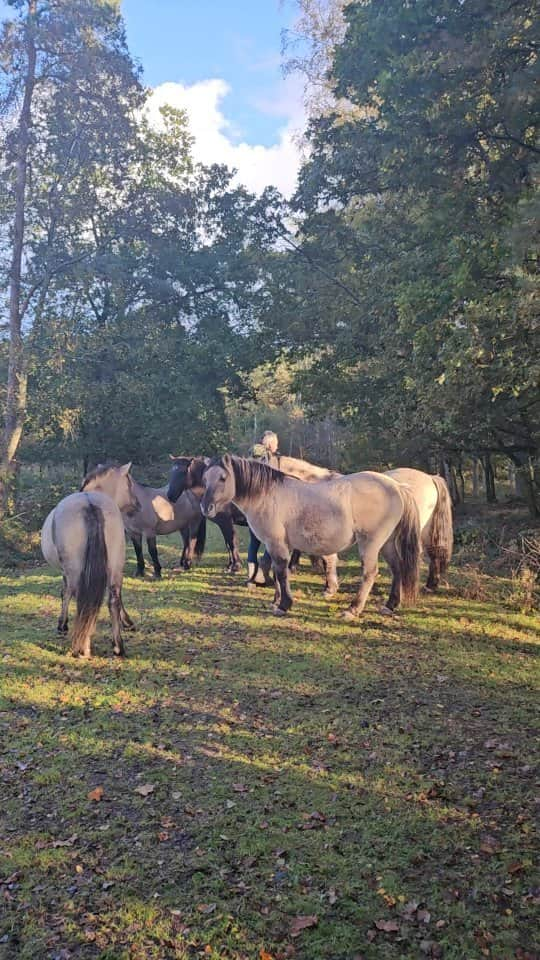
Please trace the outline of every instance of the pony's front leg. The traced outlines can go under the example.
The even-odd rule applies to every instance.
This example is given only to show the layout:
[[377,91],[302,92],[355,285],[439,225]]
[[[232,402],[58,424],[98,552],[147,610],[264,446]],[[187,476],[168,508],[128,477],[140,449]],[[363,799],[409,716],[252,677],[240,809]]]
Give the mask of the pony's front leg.
[[282,548],[279,552],[270,551],[275,575],[276,590],[274,606],[274,612],[279,615],[284,615],[292,608],[293,600],[289,585],[289,552]]
[[113,653],[118,656],[125,656],[125,651],[121,634],[121,614],[122,604],[120,587],[114,583],[110,585],[109,591],[108,604],[112,625]]
[[371,544],[363,551],[359,543],[359,549],[360,559],[363,565],[363,570],[356,598],[344,615],[345,619],[354,619],[362,613],[378,573],[378,549]]
[[133,533],[130,535],[135,550],[137,562],[137,566],[135,574],[136,577],[144,577],[145,569],[145,564],[142,545],[142,534],[138,533]]
[[185,527],[180,532],[183,544],[183,548],[179,565],[182,570],[189,570],[191,566],[191,555],[192,536],[190,527]]
[[154,569],[154,575],[156,579],[161,579],[161,566],[158,555],[156,537],[154,536],[152,537],[147,537],[147,544],[149,553],[153,563]]
[[337,554],[323,557],[322,560],[325,577],[325,584],[324,597],[327,599],[334,597],[339,588],[339,583],[337,573]]
[[230,573],[238,573],[242,568],[242,561],[238,544],[238,538],[235,527],[233,522],[232,528],[231,545],[231,554]]

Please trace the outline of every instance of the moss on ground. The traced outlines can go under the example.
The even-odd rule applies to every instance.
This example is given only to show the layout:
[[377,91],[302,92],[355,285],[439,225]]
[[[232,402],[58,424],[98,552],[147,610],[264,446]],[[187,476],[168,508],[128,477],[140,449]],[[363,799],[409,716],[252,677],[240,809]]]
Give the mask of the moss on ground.
[[[139,628],[128,640],[129,660],[112,660],[104,609],[91,662],[74,661],[54,632],[59,605],[59,577],[45,566],[2,577],[1,828],[2,844],[0,958],[24,960],[150,960],[166,958],[341,960],[443,957],[452,960],[533,958],[538,888],[535,875],[534,780],[538,621],[505,607],[507,583],[486,577],[479,599],[465,598],[464,573],[451,576],[452,586],[437,596],[422,596],[415,608],[390,621],[378,615],[374,599],[358,625],[345,624],[336,617],[357,570],[353,561],[342,569],[345,590],[334,604],[322,599],[319,578],[305,565],[294,579],[295,608],[287,620],[271,616],[268,592],[246,590],[243,577],[226,575],[216,536],[203,564],[188,574],[166,572],[162,582],[125,580],[125,601]],[[177,555],[169,539],[161,548],[170,567]]]

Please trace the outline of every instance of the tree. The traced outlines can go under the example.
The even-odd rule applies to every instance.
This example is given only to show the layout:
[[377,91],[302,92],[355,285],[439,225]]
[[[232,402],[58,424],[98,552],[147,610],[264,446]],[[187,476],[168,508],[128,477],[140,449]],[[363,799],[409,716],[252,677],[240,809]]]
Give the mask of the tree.
[[0,211],[5,229],[11,219],[9,281],[9,356],[4,428],[0,452],[0,509],[5,511],[9,504],[27,404],[27,358],[25,329],[40,318],[52,280],[83,261],[88,251],[85,234],[91,219],[91,205],[94,194],[106,188],[100,178],[105,157],[114,176],[109,178],[108,189],[121,182],[125,161],[125,145],[131,143],[136,110],[142,106],[143,94],[136,71],[128,54],[117,0],[46,0],[12,0],[14,19],[4,22],[0,42],[2,68],[3,140],[5,165],[1,172],[6,197],[13,187],[14,204],[5,203]]
[[367,430],[374,449],[386,443],[392,454],[403,458],[500,452],[512,458],[527,480],[532,511],[540,511],[540,490],[535,479],[539,450],[539,353],[533,225],[537,168],[535,3],[489,0],[406,3],[390,0],[348,4],[345,11],[348,32],[336,51],[333,74],[336,96],[348,98],[354,109],[313,118],[310,128],[311,156],[303,170],[296,208],[300,223],[295,273],[284,286],[284,346],[303,346],[313,357],[314,400],[323,395],[322,380],[335,404],[358,430]]

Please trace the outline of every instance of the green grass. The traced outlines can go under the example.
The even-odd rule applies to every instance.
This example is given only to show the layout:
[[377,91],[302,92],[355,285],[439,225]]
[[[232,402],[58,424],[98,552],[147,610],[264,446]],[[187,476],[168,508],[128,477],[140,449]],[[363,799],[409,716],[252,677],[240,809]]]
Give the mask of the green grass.
[[[478,599],[467,599],[466,575],[453,573],[450,590],[421,598],[415,608],[390,621],[378,615],[375,597],[357,626],[338,620],[357,572],[355,561],[341,568],[344,590],[335,604],[322,600],[319,578],[305,565],[294,579],[295,607],[289,619],[272,617],[268,592],[246,590],[243,576],[225,575],[219,541],[213,534],[205,563],[187,575],[166,572],[163,582],[125,580],[125,602],[139,629],[128,637],[129,659],[113,660],[104,608],[90,663],[73,660],[55,633],[60,578],[45,567],[5,575],[1,582],[2,660],[0,830],[2,847],[0,957],[27,960],[153,960],[157,958],[296,958],[300,960],[386,960],[440,956],[452,960],[533,958],[538,885],[535,873],[534,778],[538,621],[504,606],[507,583],[484,577]],[[317,916],[317,923],[294,937],[292,923],[299,916]],[[169,567],[178,554],[170,539],[161,548]],[[87,798],[96,787],[104,788],[101,801]],[[136,790],[147,783],[154,789],[145,797]]]

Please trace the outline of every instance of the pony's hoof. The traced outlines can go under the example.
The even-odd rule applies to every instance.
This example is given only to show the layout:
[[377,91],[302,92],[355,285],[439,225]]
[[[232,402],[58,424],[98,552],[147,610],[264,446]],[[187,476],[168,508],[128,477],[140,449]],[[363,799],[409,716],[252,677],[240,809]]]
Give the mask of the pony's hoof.
[[280,607],[276,605],[272,605],[272,613],[277,616],[285,616],[287,612]]
[[145,573],[144,571],[141,571],[137,569],[134,574],[133,573],[134,578],[140,579],[144,579]]
[[396,617],[396,613],[386,605],[384,605],[379,608],[379,613],[384,616],[395,617]]
[[358,616],[357,612],[351,609],[346,609],[342,615],[343,619],[348,622],[356,620]]
[[323,598],[327,600],[334,599],[337,593],[337,590],[329,591],[331,590],[325,590],[323,593]]

